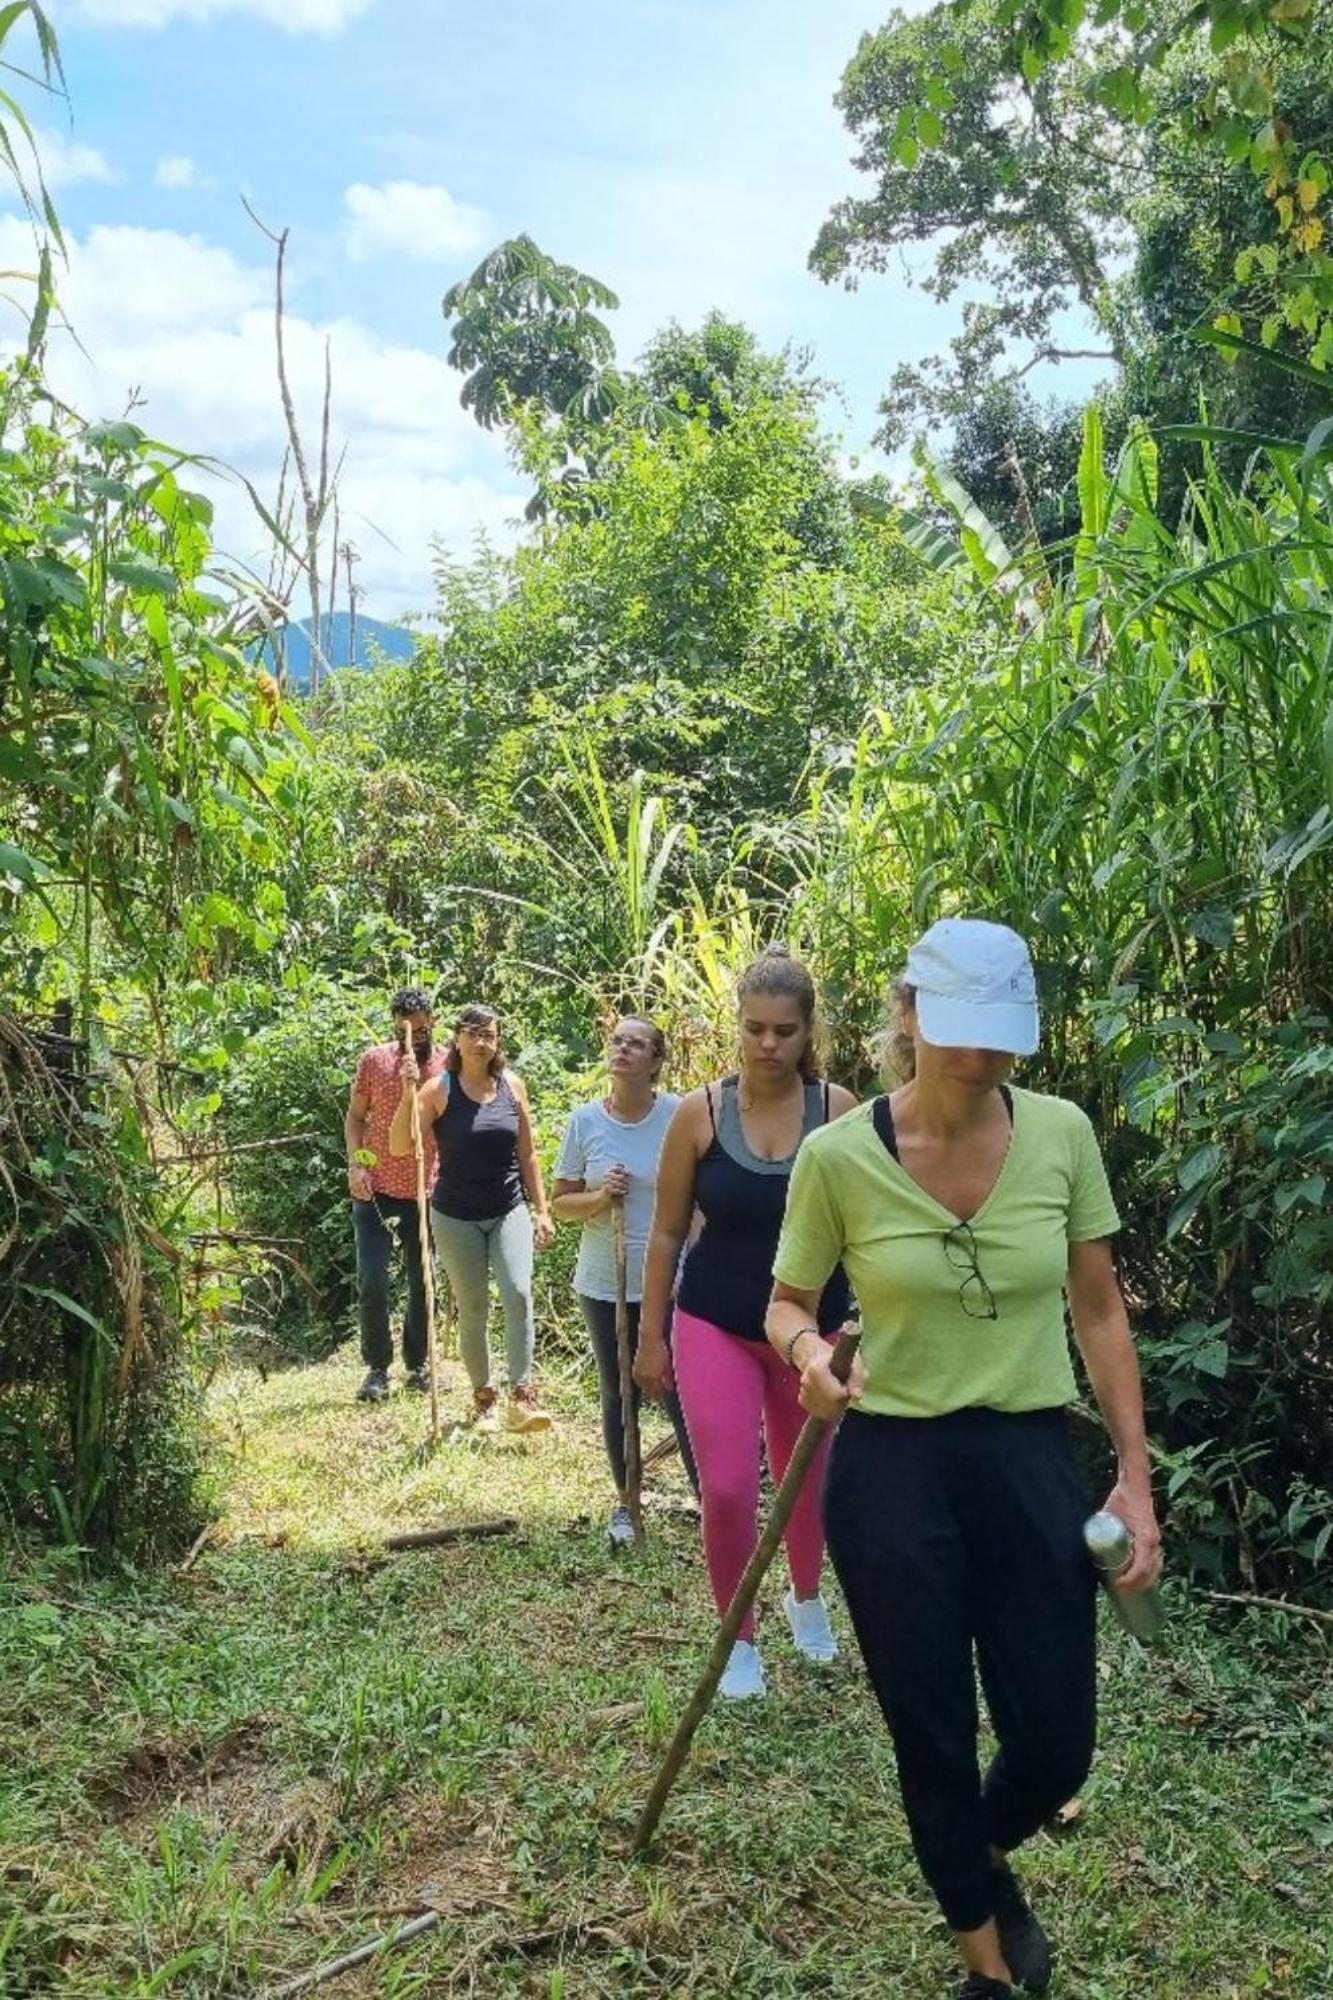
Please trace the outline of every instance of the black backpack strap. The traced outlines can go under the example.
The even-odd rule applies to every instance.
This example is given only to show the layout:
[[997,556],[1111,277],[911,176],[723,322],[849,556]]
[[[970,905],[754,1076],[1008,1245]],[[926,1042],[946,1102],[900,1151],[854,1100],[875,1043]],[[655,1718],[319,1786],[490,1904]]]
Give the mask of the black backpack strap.
[[875,1098],[872,1107],[872,1121],[877,1135],[886,1149],[895,1160],[899,1159],[899,1151],[889,1095],[885,1094]]
[[1000,1085],[1000,1092],[1008,1117],[1011,1128],[1014,1123],[1014,1104],[1012,1092],[1007,1085]]
[[713,1105],[711,1084],[705,1084],[704,1088],[705,1098],[714,1139],[717,1139],[717,1123]]
[[830,1120],[830,1086],[828,1080],[824,1079],[822,1085],[823,1121],[826,1125]]

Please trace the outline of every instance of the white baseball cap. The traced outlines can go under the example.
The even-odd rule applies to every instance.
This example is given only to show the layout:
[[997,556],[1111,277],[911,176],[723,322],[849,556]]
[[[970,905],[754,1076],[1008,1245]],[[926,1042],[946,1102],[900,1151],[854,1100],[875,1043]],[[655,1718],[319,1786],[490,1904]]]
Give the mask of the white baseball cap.
[[924,1039],[935,1046],[978,1048],[1028,1056],[1038,1049],[1039,1021],[1034,970],[1025,940],[1008,926],[976,919],[946,918],[935,922],[910,949],[903,979],[915,989],[917,1019]]

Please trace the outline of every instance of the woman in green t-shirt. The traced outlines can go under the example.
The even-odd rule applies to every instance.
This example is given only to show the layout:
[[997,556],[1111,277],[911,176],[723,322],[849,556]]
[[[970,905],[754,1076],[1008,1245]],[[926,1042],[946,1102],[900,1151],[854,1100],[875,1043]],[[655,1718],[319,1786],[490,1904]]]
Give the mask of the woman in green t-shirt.
[[[1080,1535],[1088,1508],[1071,1454],[1064,1408],[1076,1393],[1065,1327],[1066,1294],[1081,1355],[1118,1456],[1119,1478],[1106,1504],[1129,1526],[1136,1552],[1118,1588],[1147,1589],[1160,1570],[1138,1366],[1108,1240],[1120,1225],[1091,1125],[1076,1105],[1008,1086],[1013,1057],[1036,1051],[1038,1020],[1033,970],[1024,940],[1002,925],[945,918],[914,945],[898,992],[912,1075],[900,1088],[807,1138],[792,1175],[767,1327],[771,1343],[800,1374],[804,1408],[840,1422],[824,1493],[827,1542],[893,1743],[915,1853],[960,1944],[968,1975],[957,2000],[1007,2000],[1017,1987],[1041,1992],[1050,1981],[1050,1948],[1004,1858],[1080,1787],[1091,1761],[1095,1729],[1094,1574]],[[860,1302],[864,1340],[848,1387],[837,1384],[811,1314],[827,1275],[841,1260]],[[974,1650],[999,1748],[983,1780],[977,1767]]]

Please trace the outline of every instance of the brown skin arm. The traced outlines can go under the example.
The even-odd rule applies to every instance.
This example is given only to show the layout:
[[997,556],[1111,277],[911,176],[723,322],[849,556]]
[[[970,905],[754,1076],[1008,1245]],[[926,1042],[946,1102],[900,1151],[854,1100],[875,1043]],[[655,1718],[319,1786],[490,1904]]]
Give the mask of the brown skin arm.
[[527,1092],[522,1079],[513,1072],[507,1072],[508,1080],[516,1101],[518,1112],[518,1159],[520,1178],[533,1211],[535,1240],[538,1250],[548,1249],[554,1238],[554,1228],[548,1208],[540,1166],[537,1155]]
[[394,1157],[405,1157],[414,1154],[412,1118],[412,1104],[415,1093],[423,1139],[446,1107],[441,1078],[434,1078],[419,1087],[419,1069],[411,1052],[404,1055],[399,1067],[402,1090],[390,1129],[389,1139],[390,1151]]
[[355,1155],[364,1144],[366,1122],[369,1110],[369,1096],[353,1088],[349,1094],[344,1123],[347,1175],[349,1192],[354,1200],[371,1200],[373,1193],[371,1169],[357,1162]]
[[1134,1539],[1134,1559],[1115,1584],[1119,1590],[1146,1590],[1157,1580],[1162,1568],[1161,1538],[1154,1510],[1139,1365],[1113,1260],[1110,1239],[1070,1244],[1067,1289],[1075,1337],[1117,1456],[1117,1481],[1104,1505],[1124,1522]]
[[657,1398],[671,1387],[670,1363],[665,1338],[666,1315],[682,1246],[689,1235],[694,1215],[694,1183],[697,1163],[712,1137],[703,1091],[695,1091],[681,1101],[668,1127],[659,1160],[654,1208],[645,1261],[638,1345],[634,1363],[634,1378],[645,1394]]

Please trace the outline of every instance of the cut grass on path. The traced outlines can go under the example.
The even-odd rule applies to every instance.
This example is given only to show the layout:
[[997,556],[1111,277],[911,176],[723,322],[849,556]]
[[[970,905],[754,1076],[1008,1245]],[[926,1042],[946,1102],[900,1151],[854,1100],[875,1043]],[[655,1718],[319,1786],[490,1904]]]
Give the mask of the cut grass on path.
[[[382,1409],[351,1405],[357,1366],[349,1353],[322,1367],[219,1384],[212,1403],[226,1458],[223,1520],[187,1575],[87,1583],[70,1563],[17,1564],[0,1593],[0,1992],[71,1997],[257,1995],[428,1909],[442,1914],[431,1934],[316,1991],[334,1996],[692,1996],[694,2000],[936,2000],[951,1990],[953,1954],[911,1860],[884,1729],[850,1658],[821,1674],[793,1656],[771,1578],[760,1623],[772,1698],[709,1716],[667,1810],[653,1858],[630,1862],[625,1839],[706,1652],[713,1623],[678,1468],[656,1480],[646,1549],[612,1554],[603,1535],[609,1495],[590,1398],[581,1382],[555,1385],[559,1430],[548,1437],[467,1439],[430,1453],[425,1402],[399,1393]],[[1333,1689],[1320,1633],[1259,1619],[1238,1631],[1176,1601],[1166,1643],[1151,1657],[1104,1628],[1102,1753],[1072,1829],[1033,1841],[1023,1863],[1060,1956],[1054,1995],[1073,2000],[1227,2000],[1239,1996],[1333,1997]],[[505,1514],[519,1517],[517,1535],[388,1556],[379,1545],[394,1531]]]

